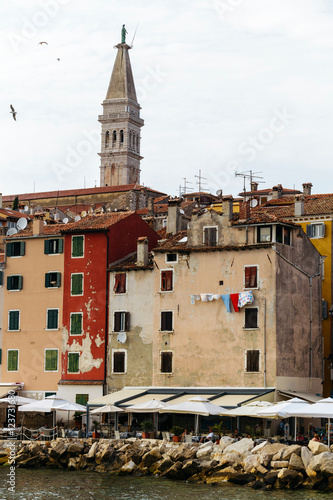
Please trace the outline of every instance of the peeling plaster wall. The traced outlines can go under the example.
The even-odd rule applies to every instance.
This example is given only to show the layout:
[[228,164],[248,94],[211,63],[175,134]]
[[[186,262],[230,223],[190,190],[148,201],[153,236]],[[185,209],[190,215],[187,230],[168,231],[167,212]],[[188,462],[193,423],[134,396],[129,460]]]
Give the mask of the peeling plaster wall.
[[[153,293],[154,271],[149,270],[127,271],[127,292],[124,294],[116,294],[113,292],[115,272],[110,272],[109,283],[110,283],[109,298],[109,331],[108,360],[107,365],[108,369],[107,380],[109,391],[119,390],[125,386],[152,386],[152,354],[153,332]],[[130,312],[130,330],[127,334],[127,339],[123,345],[117,341],[117,333],[112,333],[113,329],[113,321],[114,311],[126,311]],[[118,374],[112,373],[112,349],[125,349],[127,353],[127,372],[124,374]]]
[[218,226],[218,240],[217,245],[223,245],[246,244],[246,234],[244,229],[239,229],[235,227],[234,228],[230,227],[230,222],[227,216],[222,214],[219,214],[212,210],[213,211],[208,211],[201,215],[193,216],[192,220],[189,224],[188,239],[188,246],[205,246],[203,240],[204,226]]

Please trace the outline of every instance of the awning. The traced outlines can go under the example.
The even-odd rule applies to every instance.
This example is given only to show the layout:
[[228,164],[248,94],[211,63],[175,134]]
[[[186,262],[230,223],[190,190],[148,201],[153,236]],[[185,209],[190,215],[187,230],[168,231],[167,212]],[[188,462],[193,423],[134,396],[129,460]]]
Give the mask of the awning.
[[315,394],[307,392],[303,392],[299,391],[300,392],[292,391],[287,391],[277,390],[278,394],[285,397],[285,396],[293,398],[297,397],[306,401],[315,403],[317,401],[321,400],[323,396],[318,396]]
[[[96,406],[109,404],[113,404],[115,405],[121,401],[126,400],[132,400],[135,396],[145,394],[145,388],[138,389],[124,388],[124,389],[109,394],[104,396],[102,396],[93,400],[89,400],[87,404],[90,406]],[[135,404],[132,401],[131,404]]]
[[14,390],[14,391],[18,391],[22,389],[22,384],[18,383],[11,383],[13,384],[4,385],[0,384],[0,398],[6,397],[9,391]]
[[[126,406],[131,406],[144,403],[152,399],[152,395],[149,393],[142,396],[140,396],[134,397],[133,400],[130,400],[126,402]],[[174,396],[174,394],[154,394],[153,397],[156,401],[163,401],[168,398]]]

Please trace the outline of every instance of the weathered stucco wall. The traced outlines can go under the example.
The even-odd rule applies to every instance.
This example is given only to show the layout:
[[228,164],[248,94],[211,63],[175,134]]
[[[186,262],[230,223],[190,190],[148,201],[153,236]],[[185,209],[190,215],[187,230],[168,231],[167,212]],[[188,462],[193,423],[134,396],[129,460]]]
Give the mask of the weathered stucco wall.
[[[108,369],[107,378],[107,382],[109,391],[119,390],[125,386],[152,386],[152,354],[153,332],[153,293],[154,271],[147,268],[147,270],[127,271],[127,292],[124,294],[117,294],[113,292],[115,272],[110,272],[109,307],[109,329],[108,360],[107,365]],[[127,333],[127,341],[123,345],[117,341],[117,333],[113,331],[113,321],[114,311],[126,311],[130,312],[130,329]],[[125,374],[120,374],[112,373],[112,353],[114,349],[122,349],[126,350],[127,360],[127,369]]]

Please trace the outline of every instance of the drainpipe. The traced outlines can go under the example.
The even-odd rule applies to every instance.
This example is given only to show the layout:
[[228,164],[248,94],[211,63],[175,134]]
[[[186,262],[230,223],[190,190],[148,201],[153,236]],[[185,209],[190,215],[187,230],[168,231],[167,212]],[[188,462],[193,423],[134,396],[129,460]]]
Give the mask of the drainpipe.
[[309,349],[309,389],[311,392],[312,386],[312,362],[313,358],[312,337],[312,323],[313,319],[312,306],[312,281],[314,277],[321,275],[320,270],[317,274],[310,275],[299,267],[290,261],[282,254],[276,249],[275,245],[273,245],[272,248],[275,252],[278,255],[284,260],[291,265],[300,272],[306,276],[309,280],[309,290],[310,310],[309,314],[310,314],[309,337],[310,344]]
[[263,326],[264,332],[264,340],[263,338],[264,346],[264,388],[266,388],[266,376],[267,372],[266,361],[266,298],[264,298],[264,322]]

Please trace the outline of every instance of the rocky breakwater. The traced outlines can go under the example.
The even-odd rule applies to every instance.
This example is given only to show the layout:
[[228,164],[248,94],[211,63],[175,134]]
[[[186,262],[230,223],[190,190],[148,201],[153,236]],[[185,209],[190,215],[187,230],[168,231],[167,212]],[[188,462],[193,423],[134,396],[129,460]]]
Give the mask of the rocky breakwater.
[[41,467],[102,472],[118,475],[156,475],[170,479],[213,484],[228,482],[265,490],[286,488],[290,489],[303,488],[333,491],[333,447],[329,448],[321,443],[311,441],[308,447],[296,445],[288,446],[284,444],[264,442],[256,447],[251,439],[245,439],[235,442],[230,437],[223,437],[218,445],[211,442],[200,444],[178,444],[164,441],[131,439],[125,440],[80,440],[73,442],[61,439],[45,443],[18,443],[15,458],[4,440],[0,449],[0,464],[4,467],[14,463],[16,467]]

